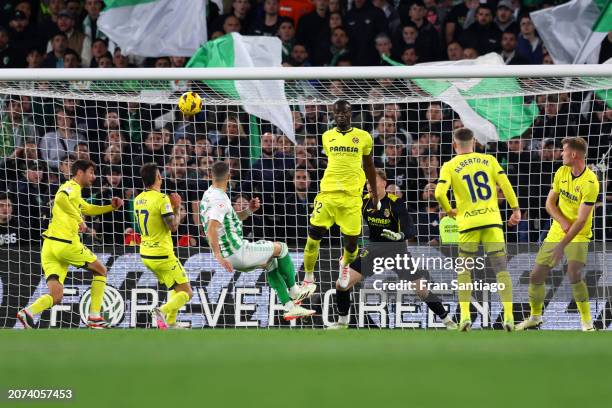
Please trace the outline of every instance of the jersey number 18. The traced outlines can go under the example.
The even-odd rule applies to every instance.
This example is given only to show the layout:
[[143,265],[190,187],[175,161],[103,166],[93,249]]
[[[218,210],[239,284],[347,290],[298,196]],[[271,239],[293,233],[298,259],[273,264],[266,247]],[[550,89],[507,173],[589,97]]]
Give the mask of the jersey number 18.
[[472,202],[475,203],[477,199],[484,200],[488,200],[491,196],[492,193],[491,188],[488,183],[489,181],[488,176],[484,171],[480,171],[473,174],[473,176],[468,174],[461,178],[466,181],[471,197]]

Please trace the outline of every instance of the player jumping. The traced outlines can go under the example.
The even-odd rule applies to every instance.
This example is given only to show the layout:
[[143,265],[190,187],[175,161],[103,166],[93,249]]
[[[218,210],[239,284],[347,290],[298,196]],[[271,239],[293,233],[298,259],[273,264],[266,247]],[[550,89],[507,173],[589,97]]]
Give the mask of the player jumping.
[[[320,241],[332,225],[338,225],[343,236],[344,246],[343,254],[340,260],[340,274],[347,273],[348,267],[356,258],[358,253],[357,241],[361,233],[361,210],[363,189],[366,179],[372,185],[376,185],[376,176],[373,158],[373,140],[368,132],[351,126],[351,104],[345,100],[338,100],[333,105],[332,109],[336,127],[323,133],[322,138],[323,149],[328,158],[328,164],[320,185],[320,191],[315,199],[313,211],[311,215],[307,241],[304,250],[304,266],[305,276],[302,285],[311,285],[314,281],[314,267],[319,254]],[[379,205],[379,198],[374,191],[370,197],[370,202],[374,209]]]
[[552,225],[536,257],[534,268],[530,275],[529,298],[531,313],[529,318],[517,325],[517,331],[540,326],[543,322],[542,316],[545,293],[545,281],[551,269],[556,266],[565,254],[567,261],[567,272],[572,288],[574,298],[581,317],[582,331],[594,331],[590,310],[588,289],[581,275],[587,259],[588,247],[592,234],[593,209],[599,193],[599,182],[595,173],[586,166],[587,143],[580,137],[563,139],[563,165],[555,174],[552,187],[546,201],[546,209],[553,219]]
[[[370,207],[370,194],[364,195],[362,208],[363,218],[367,221],[369,232],[369,241],[374,242],[395,242],[411,238],[412,234],[411,230],[412,222],[406,208],[405,203],[401,202],[397,196],[386,192],[387,178],[384,170],[378,169],[377,172],[375,193],[380,199],[380,210]],[[349,267],[345,269],[336,283],[336,299],[339,316],[338,322],[327,328],[332,330],[348,328],[350,317],[349,313],[350,307],[350,289],[365,276],[371,276],[372,269],[362,272],[362,261],[365,251],[351,263]],[[451,319],[438,297],[426,289],[426,277],[423,271],[416,271],[416,273],[409,274],[407,280],[414,281],[417,294],[444,323],[448,329],[456,329],[457,325]],[[370,252],[366,256],[376,256]],[[373,190],[369,184],[367,189]]]
[[140,175],[146,189],[135,198],[134,205],[134,211],[141,233],[140,254],[144,265],[157,277],[158,281],[166,286],[169,291],[168,302],[158,308],[154,308],[151,314],[159,329],[179,328],[176,322],[178,310],[192,298],[192,289],[182,264],[175,255],[171,233],[176,232],[180,223],[181,213],[181,197],[176,193],[172,193],[170,197],[165,194],[161,193],[162,179],[156,163],[147,163],[140,168]]
[[[503,326],[506,331],[512,331],[514,327],[511,278],[508,274],[503,226],[498,203],[496,184],[500,187],[513,212],[508,222],[512,227],[521,221],[521,213],[516,195],[505,173],[494,156],[474,152],[474,141],[473,132],[465,127],[456,130],[453,136],[453,147],[457,155],[443,165],[440,172],[440,178],[435,191],[435,198],[446,213],[451,216],[456,217],[459,230],[459,256],[466,258],[473,257],[478,251],[479,244],[482,243],[492,266],[496,273],[497,282],[505,288],[499,291],[504,310],[504,319]],[[470,309],[471,289],[459,289],[460,316],[459,331],[467,331],[472,327]],[[463,287],[469,287],[472,282],[470,269],[464,268],[463,272],[458,273],[458,283]],[[448,188],[452,188],[457,208],[452,209],[447,196]]]
[[259,241],[252,243],[242,238],[242,221],[259,209],[260,203],[258,198],[252,199],[249,203],[249,208],[239,212],[235,211],[226,192],[230,178],[230,168],[226,162],[219,161],[214,163],[211,170],[213,183],[204,194],[200,204],[200,217],[210,246],[214,256],[221,266],[232,274],[234,269],[241,271],[250,271],[259,267],[265,268],[269,285],[275,290],[280,301],[284,305],[285,311],[283,316],[286,321],[313,315],[315,311],[296,305],[314,293],[316,286],[312,284],[299,287],[295,281],[295,268],[285,243],[266,241]]
[[110,205],[102,206],[92,205],[83,200],[81,193],[82,189],[90,187],[96,179],[95,172],[95,164],[88,160],[78,160],[73,163],[71,170],[72,178],[61,185],[55,195],[52,210],[52,218],[48,228],[43,234],[44,241],[41,252],[41,261],[49,293],[41,296],[31,305],[17,313],[17,317],[26,329],[35,328],[33,316],[62,302],[64,288],[63,284],[68,272],[68,265],[89,270],[94,274],[91,285],[91,301],[87,323],[88,327],[96,329],[108,328],[109,324],[100,314],[106,282],[107,269],[88,248],[83,245],[78,234],[88,229],[81,215],[99,215],[121,208],[123,201],[117,197],[113,197]]

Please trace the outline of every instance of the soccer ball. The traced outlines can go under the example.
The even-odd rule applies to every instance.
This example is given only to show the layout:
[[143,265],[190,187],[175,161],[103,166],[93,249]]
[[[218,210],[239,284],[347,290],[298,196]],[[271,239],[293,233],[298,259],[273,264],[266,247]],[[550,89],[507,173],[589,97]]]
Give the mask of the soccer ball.
[[192,116],[200,112],[202,107],[202,99],[199,94],[189,91],[181,95],[178,101],[178,106],[184,115],[188,116]]

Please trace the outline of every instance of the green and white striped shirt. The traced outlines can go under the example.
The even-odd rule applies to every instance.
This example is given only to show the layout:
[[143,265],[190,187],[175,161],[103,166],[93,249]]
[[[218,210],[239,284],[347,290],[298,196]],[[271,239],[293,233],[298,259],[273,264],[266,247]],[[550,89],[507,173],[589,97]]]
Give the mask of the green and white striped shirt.
[[235,211],[227,194],[223,191],[215,187],[211,186],[204,194],[200,204],[200,217],[205,233],[208,233],[208,224],[211,219],[216,220],[221,224],[218,230],[219,242],[222,256],[226,258],[230,256],[240,249],[243,244],[242,222]]

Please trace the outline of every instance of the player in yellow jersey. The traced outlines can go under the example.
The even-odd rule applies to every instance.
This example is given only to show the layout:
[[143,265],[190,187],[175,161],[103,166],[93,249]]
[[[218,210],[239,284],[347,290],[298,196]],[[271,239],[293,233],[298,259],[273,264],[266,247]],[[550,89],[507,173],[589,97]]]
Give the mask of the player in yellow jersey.
[[181,213],[181,197],[173,192],[170,197],[165,194],[161,193],[162,177],[155,163],[146,163],[140,170],[140,175],[146,190],[138,195],[134,201],[134,210],[141,232],[140,254],[144,265],[153,272],[161,284],[165,285],[169,291],[168,302],[152,311],[152,318],[156,321],[158,329],[177,328],[176,321],[178,310],[192,298],[192,289],[182,264],[175,255],[171,233],[176,232],[180,223]]
[[81,195],[82,189],[91,186],[95,180],[95,164],[88,160],[78,160],[73,163],[71,170],[72,178],[60,186],[54,198],[52,210],[52,218],[48,228],[43,234],[44,241],[41,252],[41,263],[47,283],[49,294],[42,295],[34,303],[18,312],[17,317],[27,329],[37,327],[32,317],[60,303],[63,297],[63,284],[68,272],[69,265],[90,270],[93,274],[91,289],[91,301],[87,323],[89,327],[99,329],[108,327],[108,323],[100,314],[106,281],[107,269],[88,248],[81,243],[78,232],[84,232],[87,228],[82,215],[99,215],[119,209],[123,204],[122,198],[113,197],[110,205],[103,206],[91,205],[84,200]]
[[[332,109],[336,127],[325,132],[322,136],[323,149],[328,158],[328,164],[320,184],[320,191],[315,199],[313,211],[311,215],[307,241],[304,251],[304,265],[305,277],[302,285],[308,285],[314,282],[314,267],[319,254],[320,240],[334,224],[338,225],[343,236],[344,251],[340,261],[340,275],[339,280],[348,281],[350,263],[354,261],[358,253],[357,241],[361,233],[361,212],[362,198],[366,177],[370,185],[376,185],[376,176],[373,158],[373,139],[368,132],[351,126],[351,104],[345,100],[338,100],[333,105]],[[371,196],[371,204],[375,209],[380,204],[375,192]],[[343,274],[347,279],[341,279]]]
[[552,187],[546,201],[546,209],[553,219],[552,225],[536,257],[534,268],[530,275],[529,298],[531,313],[529,318],[517,325],[517,331],[539,326],[543,323],[542,316],[545,293],[545,281],[551,269],[556,266],[565,254],[567,261],[567,271],[574,298],[581,317],[582,331],[593,331],[587,287],[581,275],[587,259],[588,245],[592,236],[593,209],[599,193],[599,182],[596,175],[586,165],[587,144],[584,139],[578,137],[563,139],[563,165],[555,174]]
[[[466,258],[472,257],[478,253],[479,244],[483,244],[484,248],[492,267],[496,273],[498,283],[505,288],[499,292],[504,309],[504,319],[503,326],[505,330],[512,331],[514,327],[511,278],[507,270],[505,242],[502,221],[498,204],[497,185],[501,188],[513,212],[508,222],[512,226],[517,225],[522,218],[516,195],[505,173],[494,156],[474,152],[474,137],[471,129],[461,128],[456,130],[453,136],[453,146],[457,156],[443,164],[440,173],[440,178],[436,187],[435,196],[441,207],[447,214],[456,218],[459,230],[459,256]],[[458,274],[458,282],[460,286],[459,299],[461,314],[459,330],[466,331],[471,328],[470,301],[472,292],[468,288],[472,282],[471,271],[467,268]],[[446,193],[452,187],[457,209],[452,209]]]

